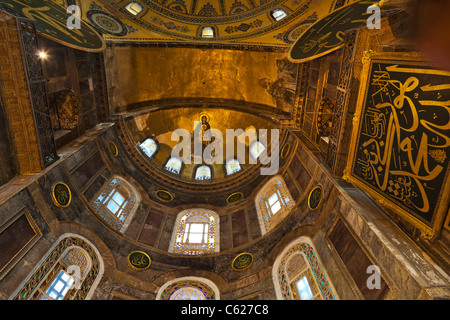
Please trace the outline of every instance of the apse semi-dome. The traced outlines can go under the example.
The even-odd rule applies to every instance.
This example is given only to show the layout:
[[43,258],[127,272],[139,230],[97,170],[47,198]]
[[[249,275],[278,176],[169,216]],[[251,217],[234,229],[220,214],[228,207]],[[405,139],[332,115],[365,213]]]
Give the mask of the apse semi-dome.
[[[192,183],[218,183],[250,174],[260,175],[261,157],[269,157],[272,129],[278,129],[278,124],[270,120],[245,112],[221,108],[207,107],[200,108],[192,107],[179,107],[146,112],[124,118],[123,124],[126,131],[126,141],[132,145],[133,155],[140,157],[141,162],[155,174],[162,175],[167,179]],[[183,143],[188,146],[190,153],[186,158],[182,147]],[[213,163],[207,160],[210,155]],[[199,140],[203,135],[203,141]]]

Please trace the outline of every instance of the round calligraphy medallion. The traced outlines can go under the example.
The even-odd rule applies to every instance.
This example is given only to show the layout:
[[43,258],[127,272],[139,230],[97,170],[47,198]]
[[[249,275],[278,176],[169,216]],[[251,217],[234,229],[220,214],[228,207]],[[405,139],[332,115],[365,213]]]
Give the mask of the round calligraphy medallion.
[[52,193],[53,200],[55,204],[59,207],[64,208],[69,206],[71,201],[71,193],[70,189],[65,183],[59,182],[53,186]]
[[311,210],[315,210],[319,207],[322,202],[323,198],[323,191],[321,186],[315,186],[311,191],[308,197],[308,205],[310,209]]
[[232,266],[233,270],[238,271],[243,271],[249,268],[251,265],[253,261],[253,256],[249,253],[242,253],[235,257],[235,258],[232,263]]
[[118,155],[118,151],[117,146],[113,143],[115,142],[109,141],[108,144],[108,149],[111,154],[111,155],[116,156]]
[[289,153],[290,149],[290,144],[288,143],[284,145],[281,151],[280,155],[282,159],[286,158]]
[[243,198],[243,194],[240,192],[236,192],[232,194],[227,198],[227,203],[234,203],[242,199]]
[[167,191],[163,190],[158,190],[156,193],[157,198],[164,202],[169,202],[173,200],[173,196]]
[[151,259],[147,253],[140,251],[134,251],[129,254],[128,259],[128,264],[129,264],[131,268],[141,271],[147,269],[151,264]]
[[99,31],[103,33],[107,33],[114,36],[125,36],[128,32],[127,27],[119,20],[110,14],[106,12],[99,10],[90,10],[86,12],[86,16],[93,25]]

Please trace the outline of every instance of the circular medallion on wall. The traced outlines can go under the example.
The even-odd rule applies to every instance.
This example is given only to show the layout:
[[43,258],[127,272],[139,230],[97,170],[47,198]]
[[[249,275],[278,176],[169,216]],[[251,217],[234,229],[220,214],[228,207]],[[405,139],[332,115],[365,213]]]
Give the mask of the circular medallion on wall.
[[249,253],[242,253],[235,257],[235,258],[232,263],[232,266],[233,270],[238,271],[243,271],[249,268],[251,265],[253,261],[253,256]]
[[99,10],[90,10],[86,12],[86,16],[93,26],[95,28],[100,32],[109,34],[113,36],[117,36],[119,37],[127,35],[128,31],[126,25],[116,18],[110,14],[106,12]]
[[173,200],[173,196],[167,191],[163,190],[158,190],[156,193],[156,197],[157,195],[158,199],[164,202],[169,202]]
[[323,198],[323,191],[321,186],[317,186],[313,188],[309,194],[308,199],[308,206],[310,209],[311,210],[315,210],[321,205]]
[[108,143],[108,149],[111,155],[116,156],[118,155],[118,149],[114,142],[110,141]]
[[289,153],[290,149],[290,144],[288,143],[284,145],[281,151],[280,155],[282,159],[286,158]]
[[58,182],[53,186],[52,193],[53,200],[56,206],[63,208],[67,207],[70,205],[71,199],[71,193],[70,189],[66,184],[62,182]]
[[229,204],[237,202],[243,198],[243,194],[240,192],[236,192],[232,194],[227,198],[227,203],[229,203]]
[[131,268],[141,271],[147,269],[151,264],[151,259],[147,253],[140,251],[134,251],[129,254],[128,259],[128,264],[129,264]]

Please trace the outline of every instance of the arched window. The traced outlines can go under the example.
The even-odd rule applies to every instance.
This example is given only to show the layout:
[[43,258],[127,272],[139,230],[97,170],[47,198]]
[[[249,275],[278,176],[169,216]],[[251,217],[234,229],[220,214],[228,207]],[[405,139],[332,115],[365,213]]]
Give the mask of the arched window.
[[330,281],[325,269],[324,269],[311,240],[305,237],[302,237],[290,243],[276,259],[272,271],[272,275],[278,300],[332,300],[337,299],[336,292]]
[[276,19],[274,20],[279,21],[287,16],[287,13],[282,9],[275,9],[270,13],[273,19]]
[[155,153],[157,149],[157,145],[155,141],[153,139],[149,138],[144,141],[144,142],[140,144],[140,148],[150,159],[154,153]]
[[255,199],[257,210],[262,232],[263,235],[270,230],[280,222],[291,212],[295,205],[295,203],[281,176],[277,175],[267,182],[258,193]]
[[217,214],[212,211],[204,209],[189,209],[179,213],[175,226],[169,251],[174,253],[190,255],[195,255],[207,253],[219,252],[219,218]]
[[131,2],[125,7],[127,11],[134,15],[138,15],[143,9],[141,5],[135,2]]
[[201,166],[196,169],[195,178],[197,180],[206,180],[211,179],[211,168],[208,166],[204,165],[202,166]]
[[103,263],[97,249],[94,248],[92,244],[82,237],[74,235],[63,235],[55,245],[43,258],[37,265],[25,282],[25,284],[13,295],[12,299],[17,300],[78,300],[89,299],[100,280],[103,270]]
[[180,173],[182,165],[182,160],[178,158],[172,157],[166,162],[165,169],[173,173],[178,174]]
[[263,153],[266,148],[265,147],[261,142],[257,141],[256,141],[251,145],[250,146],[249,151],[252,156],[255,160],[257,160],[259,156]]
[[216,285],[211,281],[207,279],[198,277],[183,277],[170,281],[162,286],[157,293],[156,299],[159,300],[220,300],[220,294],[218,289]]
[[227,161],[225,165],[226,169],[227,175],[230,175],[237,172],[241,170],[241,167],[239,161],[236,159],[231,159]]
[[215,37],[215,29],[212,27],[208,26],[201,28],[201,37],[204,38],[211,38]]
[[114,177],[109,183],[107,183],[98,196],[93,202],[92,205],[93,209],[106,221],[114,228],[122,232],[124,232],[129,224],[139,204],[139,196],[132,185],[122,178],[118,177]]

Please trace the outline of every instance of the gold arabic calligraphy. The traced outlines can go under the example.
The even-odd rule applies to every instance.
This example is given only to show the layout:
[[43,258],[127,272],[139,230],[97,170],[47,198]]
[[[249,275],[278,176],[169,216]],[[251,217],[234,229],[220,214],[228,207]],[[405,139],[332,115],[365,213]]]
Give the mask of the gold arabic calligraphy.
[[[445,175],[444,164],[450,144],[449,132],[450,128],[450,100],[445,101],[444,97],[448,97],[450,84],[441,84],[433,86],[427,83],[421,86],[420,80],[420,74],[432,75],[447,75],[444,71],[418,68],[402,68],[397,65],[391,65],[382,70],[374,71],[370,84],[372,88],[372,107],[368,108],[364,116],[361,134],[363,136],[361,147],[362,155],[357,160],[363,178],[369,181],[373,181],[377,188],[402,202],[407,206],[425,213],[430,212],[430,205],[429,194],[440,190],[433,186],[433,181],[439,176]],[[391,75],[398,72],[409,74],[401,81]],[[432,93],[421,99],[422,92]]]

